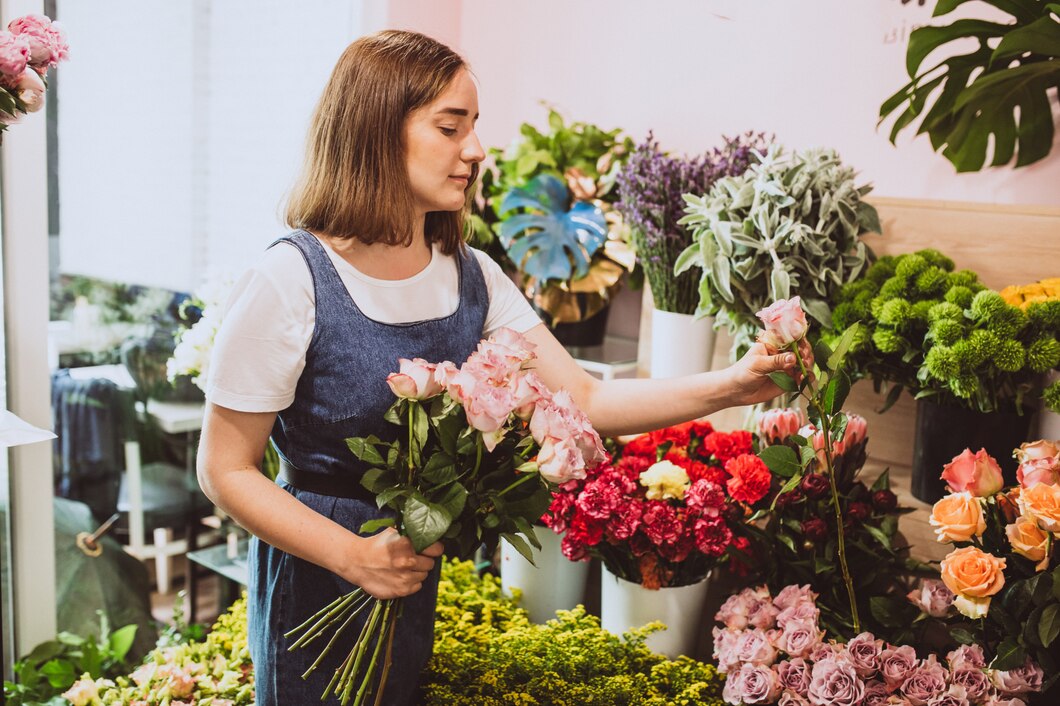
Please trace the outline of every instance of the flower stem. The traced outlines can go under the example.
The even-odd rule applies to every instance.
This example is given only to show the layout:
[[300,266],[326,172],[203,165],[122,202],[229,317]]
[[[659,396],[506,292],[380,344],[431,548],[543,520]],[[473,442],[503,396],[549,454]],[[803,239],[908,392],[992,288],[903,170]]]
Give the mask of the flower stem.
[[[840,561],[841,570],[850,606],[854,634],[860,633],[860,622],[855,591],[846,556],[845,533],[839,495],[833,465],[833,449],[831,435],[831,415],[825,412],[816,395],[809,399],[811,405],[815,407],[821,422],[824,444],[826,475],[828,477],[837,526],[837,549]],[[791,346],[805,379],[809,381],[809,374],[798,348],[798,342],[794,342]]]
[[409,401],[408,404],[408,444],[409,442],[408,451],[409,481],[410,486],[413,482],[414,468],[415,467],[414,456],[414,427],[415,421],[414,406],[417,402]]
[[504,496],[507,493],[536,475],[535,473],[524,473],[520,478],[515,481],[498,493],[498,497]]

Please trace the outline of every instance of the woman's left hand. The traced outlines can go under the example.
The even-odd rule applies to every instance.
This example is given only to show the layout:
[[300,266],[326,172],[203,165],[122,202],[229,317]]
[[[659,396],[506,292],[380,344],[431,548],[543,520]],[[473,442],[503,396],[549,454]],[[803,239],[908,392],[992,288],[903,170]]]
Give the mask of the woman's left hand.
[[[750,405],[771,400],[784,392],[769,377],[769,373],[780,372],[790,375],[799,383],[803,377],[794,355],[789,351],[780,352],[760,342],[756,342],[742,358],[729,369],[733,377],[734,393],[733,405]],[[813,353],[809,343],[804,339],[799,342],[799,350],[806,370],[811,371],[814,363]]]

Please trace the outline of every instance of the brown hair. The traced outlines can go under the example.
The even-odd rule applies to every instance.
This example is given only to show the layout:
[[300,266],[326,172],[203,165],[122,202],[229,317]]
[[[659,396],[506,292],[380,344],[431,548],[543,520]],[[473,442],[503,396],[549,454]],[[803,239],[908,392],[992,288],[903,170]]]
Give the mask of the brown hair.
[[[346,48],[334,69],[314,113],[309,130],[303,172],[289,199],[285,218],[289,226],[341,238],[356,238],[364,243],[411,244],[414,230],[414,203],[405,163],[404,126],[409,113],[435,100],[467,63],[450,48],[424,35],[408,31],[387,30],[358,39]],[[427,243],[438,242],[444,254],[454,254],[463,242],[464,221],[478,169],[475,163],[467,188],[468,198],[462,211],[428,213],[423,226]]]

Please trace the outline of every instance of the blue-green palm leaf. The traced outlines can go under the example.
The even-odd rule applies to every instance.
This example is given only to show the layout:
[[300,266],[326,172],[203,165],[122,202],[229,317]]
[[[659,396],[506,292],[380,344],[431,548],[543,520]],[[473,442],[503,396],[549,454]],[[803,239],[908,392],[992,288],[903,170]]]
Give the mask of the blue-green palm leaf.
[[556,177],[548,174],[541,174],[531,180],[523,187],[512,189],[502,199],[499,211],[501,216],[520,208],[526,211],[511,216],[499,224],[498,235],[509,256],[524,273],[541,281],[574,279],[587,275],[592,255],[604,245],[608,230],[602,210],[591,203],[580,201],[567,210],[569,195],[566,185]]

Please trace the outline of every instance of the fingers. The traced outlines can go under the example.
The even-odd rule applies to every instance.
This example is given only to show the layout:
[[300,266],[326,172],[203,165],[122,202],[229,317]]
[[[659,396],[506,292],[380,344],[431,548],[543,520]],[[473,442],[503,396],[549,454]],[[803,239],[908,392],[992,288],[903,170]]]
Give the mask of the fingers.
[[434,557],[438,557],[442,555],[444,551],[444,545],[440,542],[436,542],[425,548],[420,554],[424,556]]

